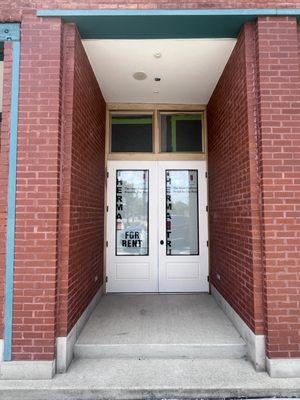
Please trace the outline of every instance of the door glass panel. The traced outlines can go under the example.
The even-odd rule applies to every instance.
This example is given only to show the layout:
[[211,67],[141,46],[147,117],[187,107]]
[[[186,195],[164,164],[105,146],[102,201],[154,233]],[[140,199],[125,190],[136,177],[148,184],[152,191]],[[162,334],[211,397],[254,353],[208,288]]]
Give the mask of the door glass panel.
[[199,255],[198,223],[198,170],[166,170],[166,255]]
[[149,170],[117,170],[116,173],[116,255],[121,255],[140,256],[149,254],[149,206]]

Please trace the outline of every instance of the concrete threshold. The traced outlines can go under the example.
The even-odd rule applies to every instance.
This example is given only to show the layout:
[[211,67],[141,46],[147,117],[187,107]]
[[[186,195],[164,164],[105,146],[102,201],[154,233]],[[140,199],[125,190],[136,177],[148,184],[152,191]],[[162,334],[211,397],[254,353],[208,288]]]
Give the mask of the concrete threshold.
[[87,344],[75,345],[74,354],[76,358],[87,358],[91,359],[112,358],[142,358],[179,359],[195,358],[208,359],[234,359],[246,357],[247,349],[245,343],[229,344],[219,343],[221,344],[123,344],[101,345]]
[[180,399],[246,397],[256,398],[269,397],[300,397],[300,378],[290,379],[283,379],[271,378],[264,372],[260,373],[256,372],[250,363],[244,359],[218,360],[202,360],[198,359],[176,360],[149,359],[145,360],[131,359],[112,359],[93,360],[80,359],[74,361],[66,374],[56,375],[52,381],[0,381],[0,399],[13,400],[20,398],[24,400],[105,400],[170,399]]

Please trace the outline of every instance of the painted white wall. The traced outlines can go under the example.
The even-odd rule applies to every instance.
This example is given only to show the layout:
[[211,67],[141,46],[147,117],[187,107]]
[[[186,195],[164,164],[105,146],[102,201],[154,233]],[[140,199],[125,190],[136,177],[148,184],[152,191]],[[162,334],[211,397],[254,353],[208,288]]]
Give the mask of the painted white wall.
[[[235,39],[161,39],[157,40],[84,40],[83,43],[103,94],[107,102],[150,103],[207,104],[232,51],[236,43]],[[135,80],[132,76],[136,71],[144,71],[147,75],[147,79],[140,81]],[[155,58],[154,53],[161,53],[161,58]],[[161,77],[161,82],[155,82],[154,77]]]
[[0,61],[0,112],[2,112],[2,106],[3,90],[3,61]]

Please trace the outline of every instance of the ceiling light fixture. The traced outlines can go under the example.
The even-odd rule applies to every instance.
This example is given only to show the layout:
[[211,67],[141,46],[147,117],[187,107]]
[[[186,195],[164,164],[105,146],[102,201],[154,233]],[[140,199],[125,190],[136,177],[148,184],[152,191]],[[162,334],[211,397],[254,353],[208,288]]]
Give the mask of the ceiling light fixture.
[[147,74],[145,72],[139,71],[137,73],[136,71],[133,75],[133,78],[137,80],[145,80],[147,78]]
[[162,54],[160,52],[156,52],[155,54],[154,52],[154,57],[157,58],[157,59],[162,57]]

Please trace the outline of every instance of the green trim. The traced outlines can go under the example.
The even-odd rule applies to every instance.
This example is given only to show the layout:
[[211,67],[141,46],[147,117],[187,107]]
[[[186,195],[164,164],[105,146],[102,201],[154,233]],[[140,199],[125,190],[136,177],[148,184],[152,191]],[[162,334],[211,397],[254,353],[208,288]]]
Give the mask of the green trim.
[[175,116],[172,116],[171,119],[171,135],[172,139],[171,142],[172,152],[176,152],[177,144],[177,139],[176,124],[176,120]]
[[14,267],[15,239],[16,209],[16,182],[17,160],[18,128],[19,102],[19,87],[20,65],[20,41],[17,39],[20,38],[20,24],[0,24],[0,33],[2,40],[12,42],[12,69],[10,119],[10,139],[9,143],[8,192],[7,215],[6,242],[5,286],[4,307],[4,331],[3,336],[4,342],[3,361],[11,361],[12,355],[13,321],[14,285]]
[[262,16],[297,15],[300,15],[300,8],[264,8],[266,9],[258,8],[251,9],[245,8],[227,8],[219,9],[215,8],[207,9],[154,9],[150,10],[144,9],[125,9],[79,9],[75,10],[69,9],[41,9],[37,10],[37,16],[48,17],[84,16],[86,17],[95,16],[144,16],[142,15],[153,16],[161,15],[164,16],[188,15],[209,16],[235,16],[239,15]]
[[13,41],[13,42],[21,40],[20,39],[20,27],[18,23],[0,23],[0,61],[4,61],[4,42],[9,41]]
[[1,42],[6,41],[19,41],[20,39],[20,29],[19,24],[15,23],[0,23],[0,40]]
[[142,125],[152,124],[152,118],[142,118],[138,119],[122,118],[112,118],[112,124],[115,125],[124,125],[126,124],[131,125],[135,125],[135,124],[139,125],[144,124]]
[[201,120],[203,119],[203,115],[202,114],[199,114],[195,115],[175,115],[171,117],[173,118],[177,121],[182,120],[180,121],[187,120]]
[[300,17],[300,9],[211,9],[201,10],[197,9],[187,10],[128,10],[38,10],[37,15],[43,17],[61,17],[67,22],[76,23],[82,39],[132,39],[187,38],[236,38],[245,22],[253,21],[259,16],[289,16]]

